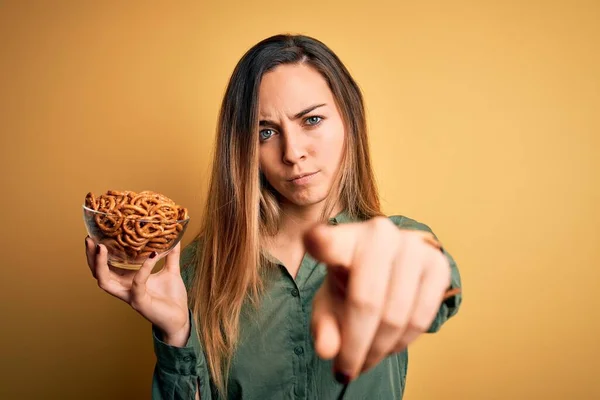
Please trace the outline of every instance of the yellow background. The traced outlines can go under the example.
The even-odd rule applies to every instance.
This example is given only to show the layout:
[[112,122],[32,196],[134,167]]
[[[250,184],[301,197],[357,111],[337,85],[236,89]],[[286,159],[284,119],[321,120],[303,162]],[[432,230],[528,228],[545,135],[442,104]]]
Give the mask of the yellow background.
[[124,304],[99,290],[84,261],[84,229],[80,207],[87,191],[156,189],[189,207],[193,221],[183,244],[197,231],[207,180],[217,111],[229,74],[245,50],[262,38],[281,32],[307,33],[323,40],[344,60],[364,91],[368,110],[373,157],[386,212],[410,216],[430,225],[457,259],[464,279],[465,301],[461,313],[438,334],[420,338],[412,348],[406,399],[591,399],[600,397],[599,269],[600,179],[600,3],[596,1],[315,1],[138,2],[0,1],[1,250],[3,258],[0,282],[0,399],[148,399],[154,360],[149,324]]

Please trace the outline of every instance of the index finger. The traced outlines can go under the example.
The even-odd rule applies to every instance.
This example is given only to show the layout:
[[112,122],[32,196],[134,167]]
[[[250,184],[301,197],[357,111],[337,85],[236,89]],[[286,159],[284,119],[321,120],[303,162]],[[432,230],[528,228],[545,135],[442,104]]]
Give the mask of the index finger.
[[[348,270],[349,277],[346,289],[346,295],[340,313],[341,347],[335,361],[337,376],[346,381],[357,375],[363,364],[380,321],[388,283],[395,247],[388,243],[395,238],[396,228],[392,229],[376,220],[369,224],[354,223],[333,227],[319,226],[310,230],[305,236],[305,244],[309,253],[315,258],[331,266],[340,266]],[[327,274],[335,272],[330,269]]]
[[305,234],[303,238],[306,249],[315,259],[331,266],[337,266],[350,267],[352,263],[353,253],[356,246],[360,230],[362,226],[356,223],[350,223],[342,225],[336,226],[319,225],[308,230]]

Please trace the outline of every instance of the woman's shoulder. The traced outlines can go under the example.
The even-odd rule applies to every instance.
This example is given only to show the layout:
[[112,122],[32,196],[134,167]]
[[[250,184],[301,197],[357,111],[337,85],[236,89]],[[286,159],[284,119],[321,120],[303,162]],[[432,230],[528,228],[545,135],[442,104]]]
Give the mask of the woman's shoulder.
[[436,234],[430,226],[426,223],[420,220],[415,219],[402,215],[391,215],[387,217],[399,228],[405,230],[415,230],[427,232],[433,236],[437,240],[438,238]]
[[431,228],[427,224],[423,222],[403,215],[396,214],[394,215],[389,215],[387,218],[391,220],[396,226],[402,229],[427,231],[428,232],[433,233]]
[[[432,229],[425,223],[416,219],[400,214],[391,214],[393,215],[380,214],[379,217],[387,218],[392,221],[395,225],[401,229],[426,231],[432,233]],[[363,222],[370,219],[376,217],[364,217],[354,216],[350,213],[346,211],[343,211],[334,218],[335,221],[339,223],[354,222]]]

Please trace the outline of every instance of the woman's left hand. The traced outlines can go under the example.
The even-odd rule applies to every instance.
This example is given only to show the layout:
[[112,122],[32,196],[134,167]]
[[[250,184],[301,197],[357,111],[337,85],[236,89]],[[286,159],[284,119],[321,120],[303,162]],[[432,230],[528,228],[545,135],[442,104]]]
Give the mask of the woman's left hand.
[[422,333],[427,331],[436,316],[450,283],[451,275],[449,263],[441,251],[424,239],[428,232],[399,229],[392,221],[384,217],[377,217],[364,222],[330,226],[319,225],[305,234],[305,244],[308,252],[316,259],[326,264],[328,269],[327,278],[314,297],[311,325],[317,354],[324,359],[335,358],[334,366],[337,380],[347,382],[375,365],[388,355],[402,351]]

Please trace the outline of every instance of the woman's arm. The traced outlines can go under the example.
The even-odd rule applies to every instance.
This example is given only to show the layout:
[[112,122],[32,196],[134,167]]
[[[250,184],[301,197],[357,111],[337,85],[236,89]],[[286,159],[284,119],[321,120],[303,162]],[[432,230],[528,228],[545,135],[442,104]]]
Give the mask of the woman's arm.
[[[210,386],[210,376],[203,349],[197,333],[197,327],[191,311],[188,309],[189,325],[189,330],[185,333],[183,338],[163,338],[160,330],[153,325],[152,329],[154,349],[157,360],[154,371],[152,383],[152,400],[166,400],[179,399],[183,400],[194,399],[210,400],[212,396]],[[183,249],[181,257],[181,273],[185,286],[188,291],[193,280],[194,266],[197,260],[198,240],[194,240]]]
[[154,371],[152,385],[152,400],[194,399],[211,400],[210,381],[208,369],[202,348],[196,334],[196,327],[190,311],[190,335],[184,346],[180,347],[173,346],[164,342],[158,330],[153,326],[154,349],[157,359]]

